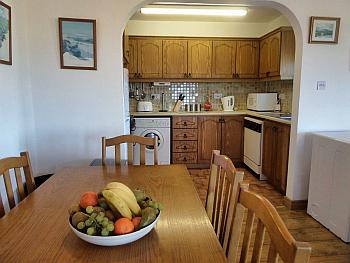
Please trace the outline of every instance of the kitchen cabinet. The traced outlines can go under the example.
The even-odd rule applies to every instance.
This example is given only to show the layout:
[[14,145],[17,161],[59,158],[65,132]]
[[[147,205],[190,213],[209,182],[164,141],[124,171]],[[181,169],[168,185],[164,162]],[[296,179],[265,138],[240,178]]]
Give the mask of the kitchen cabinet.
[[162,40],[151,38],[146,39],[129,39],[130,55],[129,74],[130,78],[140,78],[144,79],[151,78],[162,78],[162,63],[163,59],[162,52]]
[[183,78],[188,76],[187,53],[188,53],[187,40],[163,40],[163,78]]
[[237,41],[236,68],[236,77],[239,78],[258,78],[259,74],[259,42],[254,40],[250,41]]
[[268,178],[268,182],[277,190],[284,194],[286,193],[286,189],[288,168],[289,147],[290,133],[290,126],[286,124],[279,123],[271,121],[264,121],[263,146],[262,169],[262,174]]
[[269,34],[261,40],[260,45],[260,67],[259,74],[260,78],[268,78],[277,77],[281,79],[292,79],[294,74],[294,68],[295,40],[293,30],[288,28],[286,29],[282,29]]
[[190,116],[180,117],[176,116],[172,118],[172,163],[193,164],[197,164],[197,151],[198,135],[197,116]]
[[212,51],[212,40],[188,40],[188,78],[211,78]]
[[243,116],[231,116],[219,117],[198,117],[198,163],[210,163],[211,158],[212,150],[220,150],[222,154],[226,155],[233,161],[241,161],[243,152]]
[[236,74],[236,41],[217,41],[213,40],[213,53],[212,78],[235,78]]
[[128,67],[127,66],[130,62],[130,52],[129,41],[129,37],[127,31],[128,30],[124,30],[123,37],[123,63],[124,67]]

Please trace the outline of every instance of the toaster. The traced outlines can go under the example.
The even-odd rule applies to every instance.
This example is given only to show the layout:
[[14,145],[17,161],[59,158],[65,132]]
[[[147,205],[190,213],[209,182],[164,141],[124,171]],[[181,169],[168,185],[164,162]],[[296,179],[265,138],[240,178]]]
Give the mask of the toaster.
[[146,101],[139,101],[137,107],[137,111],[140,112],[152,112],[153,110],[153,106],[152,102]]

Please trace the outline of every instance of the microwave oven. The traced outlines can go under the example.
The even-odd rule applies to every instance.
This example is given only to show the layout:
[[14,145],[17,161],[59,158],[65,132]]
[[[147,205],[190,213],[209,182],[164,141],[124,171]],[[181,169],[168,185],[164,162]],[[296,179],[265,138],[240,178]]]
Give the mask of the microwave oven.
[[247,107],[249,110],[260,111],[272,111],[275,109],[277,102],[277,93],[249,93],[247,99]]

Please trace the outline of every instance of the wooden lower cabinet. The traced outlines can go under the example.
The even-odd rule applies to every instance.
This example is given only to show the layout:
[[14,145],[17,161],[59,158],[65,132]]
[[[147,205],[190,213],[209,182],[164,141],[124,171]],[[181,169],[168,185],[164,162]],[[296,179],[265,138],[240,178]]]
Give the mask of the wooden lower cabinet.
[[289,146],[290,134],[290,126],[288,125],[275,122],[271,121],[264,121],[263,149],[262,172],[267,177],[270,184],[277,190],[284,194],[286,193],[287,178],[288,168]]
[[230,116],[226,117],[198,117],[198,163],[210,163],[212,151],[215,150],[220,150],[222,154],[227,155],[233,161],[242,161],[243,147],[243,116]]

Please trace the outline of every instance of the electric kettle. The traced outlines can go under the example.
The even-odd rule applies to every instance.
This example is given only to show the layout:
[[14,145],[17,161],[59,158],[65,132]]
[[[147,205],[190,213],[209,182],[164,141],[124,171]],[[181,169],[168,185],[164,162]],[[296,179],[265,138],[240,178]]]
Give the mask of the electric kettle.
[[223,110],[226,111],[233,111],[234,107],[234,96],[227,96],[222,98],[221,97],[221,101],[223,106]]

